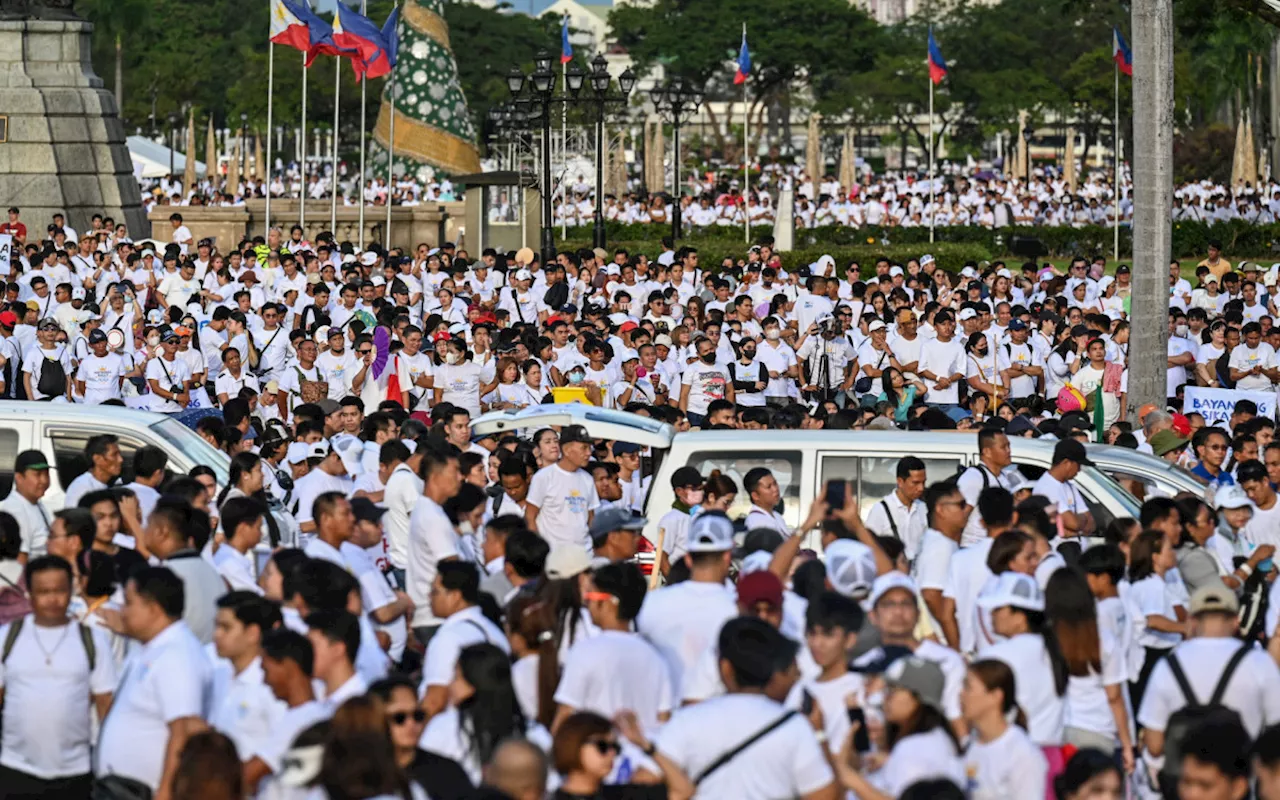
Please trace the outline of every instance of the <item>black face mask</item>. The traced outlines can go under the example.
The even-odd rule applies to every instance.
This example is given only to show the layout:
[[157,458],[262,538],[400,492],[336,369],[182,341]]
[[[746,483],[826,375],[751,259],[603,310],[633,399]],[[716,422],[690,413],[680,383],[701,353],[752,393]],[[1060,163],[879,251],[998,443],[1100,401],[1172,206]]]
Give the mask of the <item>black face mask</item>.
[[744,350],[742,353],[743,358],[750,360],[755,358],[756,354],[756,350]]
[[988,354],[989,350],[986,348],[976,349],[976,354],[980,357],[985,358]]
[[716,363],[716,355],[715,351],[711,351],[699,357],[703,362],[710,365]]

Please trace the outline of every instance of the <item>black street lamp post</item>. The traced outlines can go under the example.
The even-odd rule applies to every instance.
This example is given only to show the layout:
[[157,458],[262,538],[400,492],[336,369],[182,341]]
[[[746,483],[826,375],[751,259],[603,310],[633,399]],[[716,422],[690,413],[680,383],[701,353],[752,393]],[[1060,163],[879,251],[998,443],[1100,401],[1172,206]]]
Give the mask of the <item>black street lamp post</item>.
[[591,100],[595,106],[596,114],[596,174],[595,207],[593,222],[593,248],[604,248],[606,244],[606,231],[603,207],[604,201],[604,147],[606,112],[611,104],[625,105],[636,80],[631,68],[627,68],[618,78],[619,92],[611,92],[611,78],[607,69],[607,61],[603,55],[597,55],[593,61],[590,82],[594,96]]
[[[611,91],[611,79],[603,55],[593,60],[593,71],[589,74],[576,62],[570,63],[564,71],[564,87],[561,95],[555,96],[556,75],[552,68],[552,55],[542,50],[535,58],[535,69],[527,76],[517,67],[512,67],[506,78],[508,88],[515,101],[514,123],[517,127],[524,121],[540,123],[542,136],[541,153],[542,219],[540,233],[540,246],[543,263],[551,263],[556,257],[554,238],[550,141],[551,137],[551,110],[554,105],[589,102],[597,108],[596,210],[593,236],[596,246],[603,247],[605,240],[603,212],[603,130],[607,105],[623,103],[635,83],[634,75],[629,68],[618,79],[619,92]],[[593,94],[579,101],[579,95],[589,77]],[[527,84],[531,91],[524,92]]]
[[665,85],[655,86],[651,91],[651,97],[659,114],[670,120],[673,127],[673,171],[672,234],[673,240],[679,240],[681,232],[680,182],[680,132],[682,123],[688,120],[698,109],[703,101],[704,95],[701,89],[696,88],[683,78],[676,78]]

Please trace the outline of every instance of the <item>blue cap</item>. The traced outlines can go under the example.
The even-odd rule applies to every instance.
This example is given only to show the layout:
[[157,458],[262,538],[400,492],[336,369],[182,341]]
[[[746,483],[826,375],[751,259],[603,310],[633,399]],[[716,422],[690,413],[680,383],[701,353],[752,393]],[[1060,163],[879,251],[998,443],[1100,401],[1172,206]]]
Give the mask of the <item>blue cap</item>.
[[1008,326],[1008,330],[1013,331],[1019,331],[1028,329],[1026,323],[1020,319],[1013,319]]
[[614,456],[640,452],[642,448],[638,445],[634,443],[621,441],[616,441],[612,447],[612,452]]

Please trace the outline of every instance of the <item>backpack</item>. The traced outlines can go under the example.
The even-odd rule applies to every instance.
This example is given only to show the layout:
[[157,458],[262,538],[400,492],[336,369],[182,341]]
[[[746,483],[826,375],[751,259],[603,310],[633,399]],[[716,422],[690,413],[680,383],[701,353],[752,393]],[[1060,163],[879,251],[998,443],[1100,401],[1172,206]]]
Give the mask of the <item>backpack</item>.
[[62,364],[61,359],[65,353],[65,347],[54,359],[43,356],[44,361],[36,388],[39,393],[48,397],[56,397],[66,393],[66,372]]
[[0,624],[5,624],[19,620],[32,611],[31,605],[21,577],[16,585],[0,575]]
[[[1160,787],[1167,797],[1176,797],[1183,755],[1183,739],[1189,732],[1207,720],[1216,719],[1233,719],[1236,724],[1242,724],[1238,712],[1223,705],[1222,701],[1234,672],[1251,649],[1251,645],[1243,642],[1226,665],[1208,703],[1201,704],[1193,691],[1174,651],[1170,652],[1165,659],[1186,702],[1185,706],[1174,712],[1169,718],[1165,729],[1164,765],[1159,774]],[[1174,793],[1169,794],[1170,787]]]
[[26,392],[25,381],[21,379],[22,371],[22,362],[19,348],[14,347],[12,356],[6,360],[3,370],[5,389],[3,395],[5,399],[25,400],[29,399]]
[[[9,628],[3,644],[3,649],[0,653],[0,665],[4,664],[10,656],[25,622],[25,616],[13,620]],[[96,645],[93,639],[91,628],[83,623],[77,623],[78,633],[88,661],[90,674],[96,667]]]
[[543,299],[544,304],[558,312],[569,300],[569,286],[565,283],[558,283],[548,288],[545,293]]

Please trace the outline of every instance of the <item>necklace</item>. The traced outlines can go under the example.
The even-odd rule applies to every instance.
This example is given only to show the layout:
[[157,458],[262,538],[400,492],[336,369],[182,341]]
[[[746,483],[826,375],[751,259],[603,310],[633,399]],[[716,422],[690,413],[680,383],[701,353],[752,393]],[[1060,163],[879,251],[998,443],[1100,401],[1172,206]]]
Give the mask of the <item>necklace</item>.
[[52,666],[52,657],[57,651],[65,639],[70,629],[70,623],[63,626],[62,633],[51,650],[46,648],[40,638],[39,630],[39,626],[33,627],[33,637],[37,645],[45,657],[46,666]]

